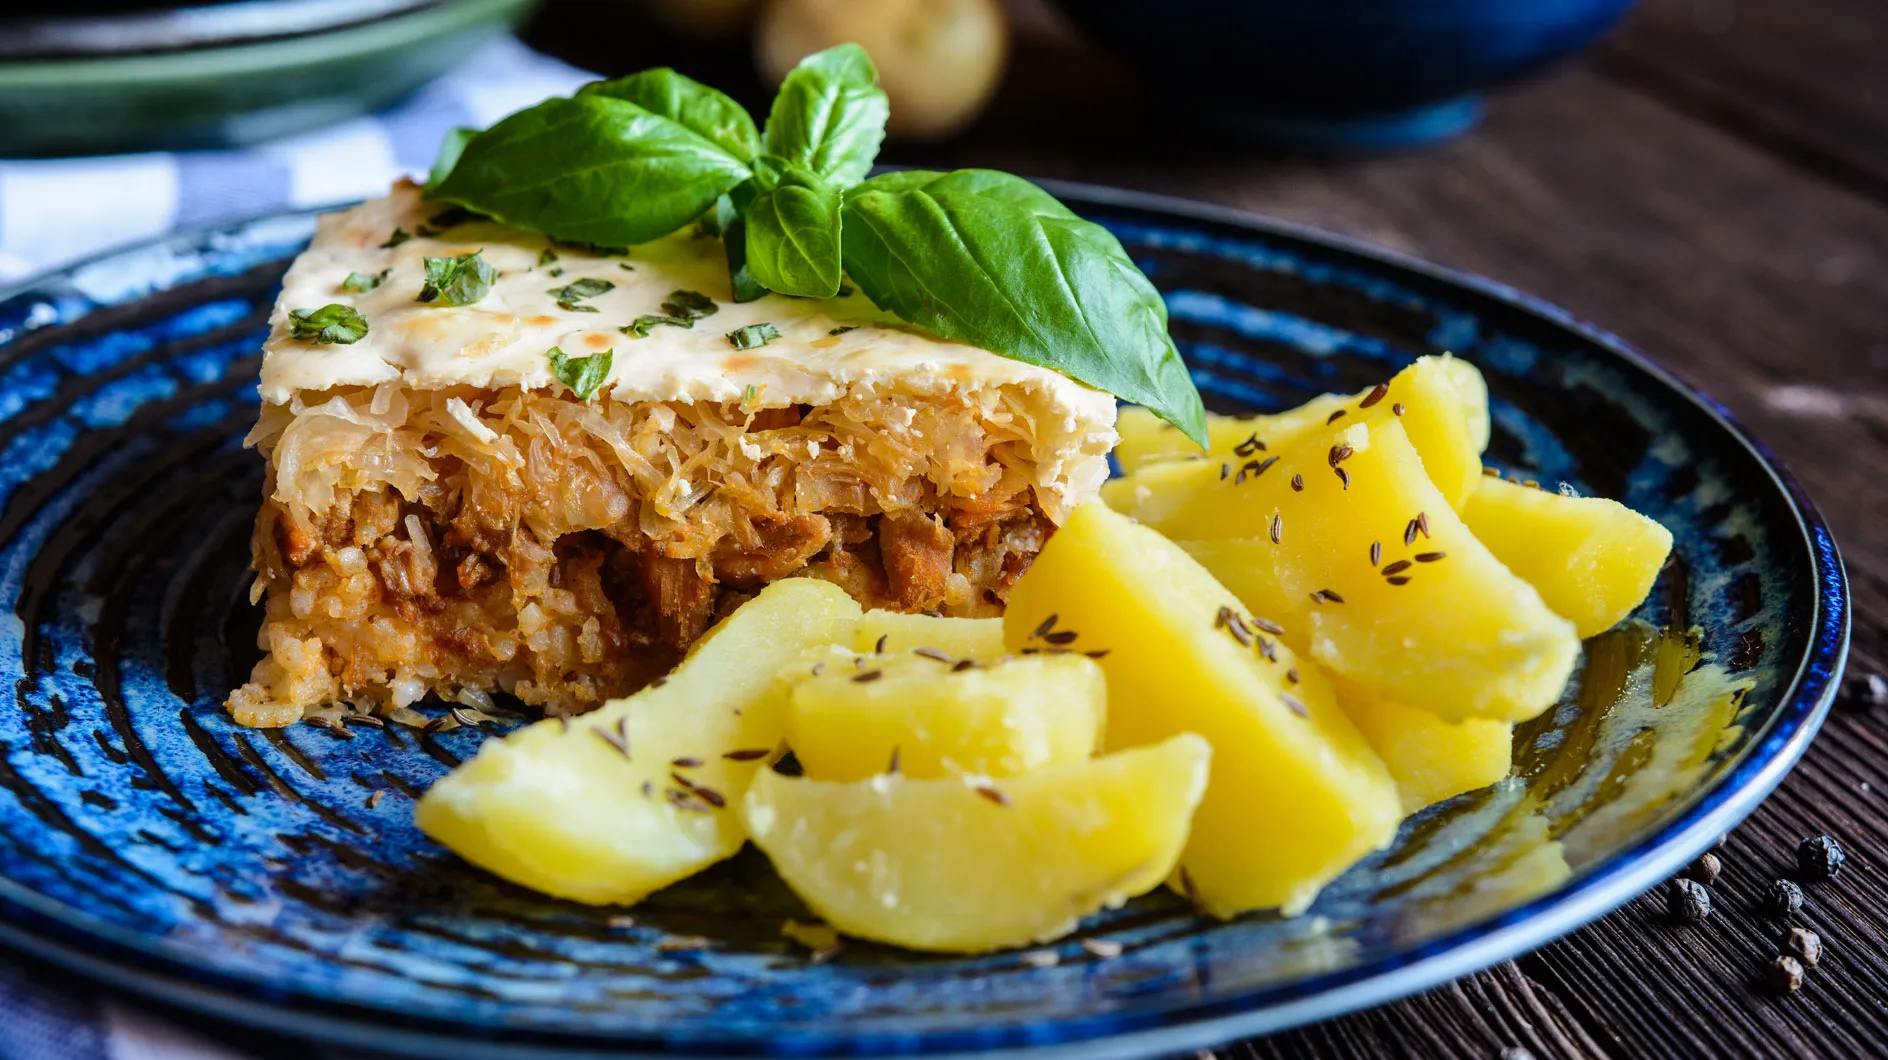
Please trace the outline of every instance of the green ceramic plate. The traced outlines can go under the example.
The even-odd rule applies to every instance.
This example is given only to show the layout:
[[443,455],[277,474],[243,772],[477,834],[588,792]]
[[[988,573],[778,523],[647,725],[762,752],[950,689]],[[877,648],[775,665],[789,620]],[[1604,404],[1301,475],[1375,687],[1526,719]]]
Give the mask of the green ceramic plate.
[[0,156],[42,156],[248,144],[352,117],[387,105],[426,81],[440,75],[482,43],[520,23],[536,0],[444,0],[413,10],[315,32],[232,45],[85,58],[52,58],[0,63]]

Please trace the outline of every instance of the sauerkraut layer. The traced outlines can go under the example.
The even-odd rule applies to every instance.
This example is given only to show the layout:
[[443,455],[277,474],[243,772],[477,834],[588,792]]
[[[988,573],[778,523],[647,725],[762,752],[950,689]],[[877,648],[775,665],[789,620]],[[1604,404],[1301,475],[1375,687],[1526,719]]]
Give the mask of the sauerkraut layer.
[[1087,488],[1042,487],[1036,440],[1024,401],[1000,387],[922,404],[863,390],[826,405],[751,409],[740,404],[580,401],[522,388],[407,390],[391,386],[332,389],[266,407],[250,438],[270,463],[253,541],[257,596],[268,599],[259,645],[268,653],[227,705],[244,725],[287,725],[330,703],[386,712],[431,695],[481,708],[499,691],[562,715],[588,709],[661,673],[714,619],[769,581],[799,573],[833,579],[868,606],[969,615],[999,613],[1008,590],[1069,506],[1094,488],[1111,434],[1097,438],[1096,452],[1056,452],[1055,463]]

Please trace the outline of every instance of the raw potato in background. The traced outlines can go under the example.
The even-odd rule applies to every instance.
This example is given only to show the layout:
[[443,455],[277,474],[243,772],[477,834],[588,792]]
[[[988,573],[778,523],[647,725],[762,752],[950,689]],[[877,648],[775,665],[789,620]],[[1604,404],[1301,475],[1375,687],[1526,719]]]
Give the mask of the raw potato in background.
[[1008,54],[1009,27],[999,0],[776,0],[763,8],[754,44],[762,76],[777,84],[803,57],[844,42],[857,42],[871,55],[892,107],[888,130],[892,135],[918,139],[939,139],[957,131],[981,113],[999,84]]
[[752,24],[759,5],[759,0],[642,0],[643,6],[660,22],[679,32],[702,37],[723,37],[735,34]]

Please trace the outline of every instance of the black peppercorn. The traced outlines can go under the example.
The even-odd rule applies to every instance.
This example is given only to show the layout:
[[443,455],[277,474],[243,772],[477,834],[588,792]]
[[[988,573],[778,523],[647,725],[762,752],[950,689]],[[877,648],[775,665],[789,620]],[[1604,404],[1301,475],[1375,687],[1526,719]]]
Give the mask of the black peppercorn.
[[1698,923],[1706,919],[1711,913],[1711,903],[1710,892],[1701,884],[1693,880],[1680,878],[1672,881],[1667,897],[1667,910],[1672,919],[1685,923]]
[[1786,993],[1797,991],[1802,985],[1804,973],[1803,965],[1795,958],[1787,955],[1777,957],[1768,968],[1768,980],[1773,989]]
[[1800,875],[1807,882],[1820,882],[1837,877],[1846,856],[1839,843],[1832,836],[1820,835],[1804,839],[1797,849],[1797,862]]
[[1699,883],[1708,886],[1714,883],[1720,875],[1721,869],[1721,861],[1713,854],[1705,853],[1687,869],[1686,876]]
[[1787,880],[1776,880],[1766,890],[1761,901],[1761,909],[1765,914],[1778,919],[1787,919],[1795,914],[1801,909],[1804,899],[1803,890],[1796,884]]
[[1822,944],[1820,938],[1816,933],[1800,927],[1791,930],[1784,940],[1781,947],[1784,955],[1795,958],[1806,968],[1814,968],[1819,962],[1822,951]]

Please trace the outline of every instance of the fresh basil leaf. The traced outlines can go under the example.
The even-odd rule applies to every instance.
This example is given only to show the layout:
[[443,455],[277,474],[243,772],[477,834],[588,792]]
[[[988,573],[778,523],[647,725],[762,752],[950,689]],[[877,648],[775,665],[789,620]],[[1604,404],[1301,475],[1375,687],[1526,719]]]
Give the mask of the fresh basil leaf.
[[350,272],[340,285],[341,290],[352,293],[364,293],[375,289],[384,284],[391,274],[392,269],[388,268],[376,274],[366,274]]
[[603,294],[614,289],[616,285],[610,281],[587,277],[579,279],[568,285],[551,289],[547,292],[561,302],[575,302]]
[[879,84],[876,69],[863,47],[848,42],[807,57],[785,78],[773,102],[763,138],[766,151],[787,162],[805,166],[843,189],[857,183],[867,175],[882,143],[890,106]]
[[336,303],[313,309],[290,310],[288,323],[290,338],[320,344],[352,344],[364,337],[369,329],[367,321],[353,307]]
[[582,87],[578,95],[600,95],[629,101],[650,112],[672,120],[719,146],[729,154],[743,161],[751,161],[760,150],[760,136],[750,115],[741,105],[720,91],[664,67],[644,71],[614,80],[593,82]]
[[467,143],[458,163],[434,191],[434,197],[459,204],[502,221],[568,241],[625,246],[646,242],[682,228],[712,206],[718,197],[750,176],[747,164],[683,125],[628,101],[596,93],[548,101],[505,118]]
[[751,205],[757,193],[757,183],[762,177],[757,170],[756,176],[742,183],[718,200],[716,213],[722,232],[723,249],[728,263],[730,286],[734,302],[741,303],[752,301],[767,294],[766,289],[755,280],[746,263],[746,230],[745,212]]
[[570,389],[584,402],[590,402],[610,376],[614,350],[607,350],[595,355],[580,358],[567,356],[559,347],[553,346],[546,352],[554,377]]
[[755,279],[747,263],[747,229],[745,220],[737,219],[729,228],[723,240],[729,267],[730,286],[733,298],[737,304],[750,302],[766,295],[768,290]]
[[1204,406],[1167,332],[1167,311],[1159,294],[1108,230],[1083,220],[1039,188],[1008,174],[971,170],[922,178],[914,172],[895,173],[863,183],[845,195],[843,241],[846,271],[872,302],[929,331],[1057,372],[1145,407],[1205,445]]
[[473,304],[488,294],[497,275],[496,271],[482,259],[479,252],[451,257],[424,257],[426,279],[416,301],[424,303],[438,302],[448,306],[464,306]]
[[472,127],[455,127],[447,132],[442,140],[430,169],[426,189],[429,194],[440,185],[457,163],[465,147],[481,131]]
[[781,337],[776,327],[767,321],[745,326],[725,335],[732,345],[741,350],[747,350],[761,347]]
[[835,296],[841,284],[841,191],[811,170],[797,165],[786,168],[777,186],[756,198],[745,220],[745,264],[753,279],[765,288],[784,294],[819,298]]

